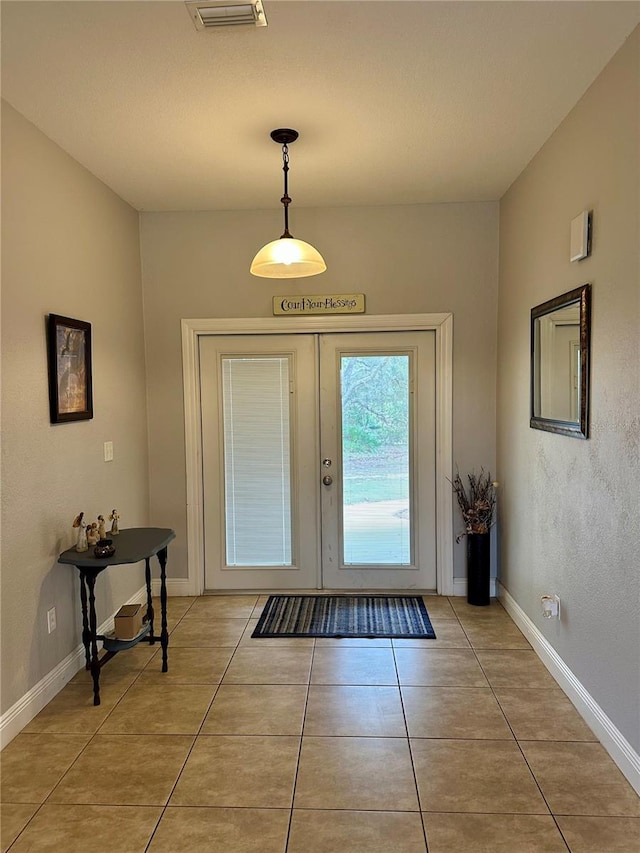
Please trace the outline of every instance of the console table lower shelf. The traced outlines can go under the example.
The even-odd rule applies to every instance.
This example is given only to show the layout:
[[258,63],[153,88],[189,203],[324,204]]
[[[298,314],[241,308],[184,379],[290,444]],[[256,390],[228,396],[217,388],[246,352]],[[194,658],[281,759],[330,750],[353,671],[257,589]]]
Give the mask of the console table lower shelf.
[[[96,557],[90,552],[77,552],[74,547],[62,553],[57,560],[61,563],[74,565],[80,573],[80,593],[83,623],[82,641],[85,649],[86,669],[91,671],[94,688],[94,705],[100,705],[99,681],[101,668],[119,652],[131,648],[142,641],[152,645],[159,641],[162,649],[162,672],[168,672],[168,644],[166,574],[167,550],[169,542],[175,538],[174,530],[159,528],[132,528],[121,530],[116,540],[116,553],[109,557]],[[98,575],[111,566],[137,563],[145,560],[145,576],[147,599],[146,620],[140,632],[131,640],[119,640],[111,635],[101,635],[97,633],[97,619],[95,607],[95,583]],[[160,570],[161,631],[159,636],[154,635],[154,609],[152,603],[150,558],[155,555],[158,559]],[[105,651],[102,657],[98,658],[98,641],[102,641]]]
[[150,621],[145,621],[143,626],[136,636],[130,639],[119,639],[112,633],[105,635],[98,635],[97,639],[102,641],[104,650],[112,656],[116,654],[117,652],[131,648],[138,644],[141,640],[145,640],[151,643],[156,640],[160,640],[159,636],[152,638]]

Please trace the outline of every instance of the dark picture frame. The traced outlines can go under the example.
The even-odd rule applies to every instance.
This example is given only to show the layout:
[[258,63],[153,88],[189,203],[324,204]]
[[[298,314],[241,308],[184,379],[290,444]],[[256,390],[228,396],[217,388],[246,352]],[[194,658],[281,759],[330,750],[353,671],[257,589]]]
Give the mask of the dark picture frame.
[[[591,346],[591,284],[587,283],[531,309],[531,385],[530,396],[531,404],[530,427],[585,440],[589,437],[589,410]],[[549,391],[550,380],[549,375],[558,377],[552,362],[547,370],[542,366],[550,354],[544,340],[543,323],[553,325],[564,309],[572,309],[576,315],[579,339],[576,352],[575,391],[575,413],[573,417],[555,416],[553,409],[547,414],[543,403],[544,393]]]
[[49,314],[47,321],[47,338],[50,418],[51,424],[91,419],[93,414],[91,323],[54,314]]

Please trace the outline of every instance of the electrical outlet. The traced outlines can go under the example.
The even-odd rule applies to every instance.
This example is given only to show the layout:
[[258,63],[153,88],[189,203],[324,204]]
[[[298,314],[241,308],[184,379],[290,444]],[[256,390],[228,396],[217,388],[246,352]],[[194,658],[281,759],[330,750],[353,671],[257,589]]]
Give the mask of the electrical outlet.
[[47,619],[48,633],[50,634],[56,630],[57,623],[56,622],[56,608],[52,607],[51,609],[47,611]]
[[113,449],[113,441],[105,441],[104,444],[104,461],[106,462],[113,461],[114,456]]
[[541,596],[541,604],[543,616],[548,619],[561,619],[561,605],[559,596],[555,594],[546,594]]

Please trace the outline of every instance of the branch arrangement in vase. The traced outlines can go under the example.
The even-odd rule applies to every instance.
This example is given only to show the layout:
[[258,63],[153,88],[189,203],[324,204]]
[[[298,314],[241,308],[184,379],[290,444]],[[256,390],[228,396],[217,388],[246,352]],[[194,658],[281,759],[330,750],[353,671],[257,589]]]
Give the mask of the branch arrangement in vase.
[[497,482],[492,480],[491,474],[482,468],[477,476],[474,471],[467,475],[468,487],[466,487],[458,471],[452,484],[465,525],[465,531],[456,537],[457,543],[464,535],[471,534],[488,533],[494,521]]

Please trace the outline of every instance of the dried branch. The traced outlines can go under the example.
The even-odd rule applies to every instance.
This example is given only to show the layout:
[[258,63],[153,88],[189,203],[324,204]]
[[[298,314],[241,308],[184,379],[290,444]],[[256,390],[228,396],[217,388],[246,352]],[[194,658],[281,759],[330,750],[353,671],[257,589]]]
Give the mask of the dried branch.
[[467,476],[468,482],[468,491],[458,471],[451,482],[465,525],[465,532],[456,537],[457,542],[466,534],[487,533],[490,529],[494,522],[497,482],[492,481],[490,472],[485,472],[482,467],[478,476],[473,472]]

